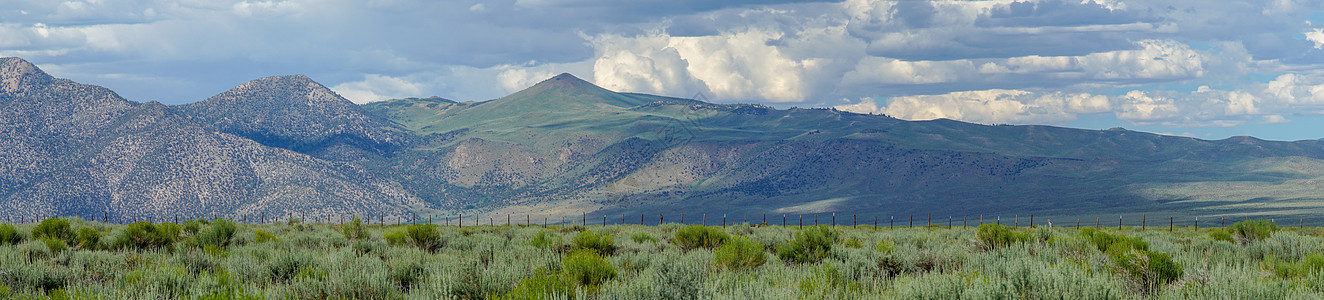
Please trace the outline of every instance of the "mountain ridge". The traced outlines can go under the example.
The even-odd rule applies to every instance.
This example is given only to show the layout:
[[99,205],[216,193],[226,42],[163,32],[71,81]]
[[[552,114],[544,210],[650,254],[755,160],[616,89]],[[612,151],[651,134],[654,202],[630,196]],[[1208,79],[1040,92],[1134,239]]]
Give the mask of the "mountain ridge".
[[13,214],[109,215],[271,217],[293,213],[390,215],[397,220],[416,214],[537,214],[551,217],[582,214],[733,213],[741,214],[851,212],[860,213],[1033,214],[1062,217],[1150,211],[1199,216],[1248,214],[1316,218],[1324,209],[1324,188],[1308,183],[1324,179],[1324,174],[1308,170],[1324,164],[1324,141],[1279,142],[1250,137],[1206,140],[1122,130],[1088,130],[1049,126],[988,126],[950,120],[910,121],[824,109],[778,109],[756,105],[733,105],[607,90],[568,74],[558,75],[505,97],[481,102],[458,102],[439,97],[400,99],[356,106],[305,75],[275,76],[257,79],[196,103],[175,106],[127,101],[108,89],[51,77],[25,60],[0,59],[0,129],[8,138],[0,143],[0,207]]

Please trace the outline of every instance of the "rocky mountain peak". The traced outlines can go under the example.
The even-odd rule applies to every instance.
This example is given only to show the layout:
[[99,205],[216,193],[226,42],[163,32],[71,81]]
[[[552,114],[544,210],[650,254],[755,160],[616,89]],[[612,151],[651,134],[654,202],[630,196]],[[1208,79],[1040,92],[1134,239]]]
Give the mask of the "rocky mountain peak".
[[7,57],[5,58],[0,58],[0,92],[11,93],[16,93],[24,91],[32,86],[47,83],[54,79],[33,64],[20,58],[14,57]]

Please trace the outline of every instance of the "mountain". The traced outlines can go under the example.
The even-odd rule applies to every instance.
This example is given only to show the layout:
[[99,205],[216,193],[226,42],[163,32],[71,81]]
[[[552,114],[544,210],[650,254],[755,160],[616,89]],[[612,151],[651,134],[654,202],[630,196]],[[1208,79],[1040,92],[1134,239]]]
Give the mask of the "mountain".
[[0,59],[0,211],[25,216],[60,214],[169,217],[286,215],[290,213],[391,215],[530,214],[539,216],[695,214],[736,215],[831,213],[879,215],[1034,215],[1057,218],[1084,218],[1139,213],[1173,216],[1239,216],[1303,217],[1318,223],[1324,208],[1324,140],[1281,142],[1246,137],[1212,140],[1167,136],[1119,129],[1086,130],[1045,126],[989,126],[949,120],[911,121],[825,109],[778,109],[759,105],[725,104],[607,90],[565,73],[513,94],[489,101],[461,102],[438,97],[398,99],[359,106],[303,75],[257,79],[200,102],[177,106],[129,101],[104,88],[54,78],[20,58]]
[[364,151],[374,154],[386,154],[410,144],[412,136],[393,123],[365,114],[359,106],[345,99],[324,86],[303,75],[267,77],[251,81],[201,102],[181,106],[177,109],[190,119],[210,129],[245,137],[269,146],[289,149],[300,152],[319,153],[318,157],[328,158],[359,157],[352,152]]
[[213,131],[160,103],[133,103],[106,89],[51,77],[28,62],[14,58],[0,59],[0,117],[0,129],[5,138],[0,143],[0,169],[0,204],[8,215],[27,217],[61,215],[168,218],[173,217],[193,218],[217,214],[233,216],[246,215],[254,219],[261,215],[276,216],[291,212],[316,213],[367,213],[418,206],[420,201],[389,181],[382,180],[357,165],[328,161],[282,148],[269,147],[237,135]]

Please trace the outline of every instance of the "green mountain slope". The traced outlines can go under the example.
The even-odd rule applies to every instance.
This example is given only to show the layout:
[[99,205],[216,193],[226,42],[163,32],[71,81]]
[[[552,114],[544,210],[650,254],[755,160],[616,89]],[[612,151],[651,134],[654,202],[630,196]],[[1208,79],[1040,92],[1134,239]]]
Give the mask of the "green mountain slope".
[[[723,105],[657,96],[611,92],[563,74],[511,95],[491,101],[459,103],[447,100],[407,99],[369,104],[368,109],[430,138],[430,145],[412,153],[410,163],[393,165],[392,170],[415,180],[465,192],[425,197],[445,206],[501,208],[500,213],[597,211],[603,213],[715,212],[752,213],[858,212],[877,213],[1026,213],[1084,215],[1149,210],[1215,214],[1236,213],[1222,201],[1198,207],[1186,203],[1205,196],[1182,189],[1190,184],[1251,181],[1270,189],[1299,190],[1306,188],[1297,181],[1314,175],[1285,172],[1247,172],[1245,165],[1266,159],[1291,159],[1309,165],[1324,159],[1324,146],[1319,141],[1273,142],[1244,137],[1213,141],[1121,130],[1084,130],[1044,126],[989,126],[946,120],[915,122],[822,109],[776,109],[753,105]],[[1318,201],[1313,198],[1280,201]]]

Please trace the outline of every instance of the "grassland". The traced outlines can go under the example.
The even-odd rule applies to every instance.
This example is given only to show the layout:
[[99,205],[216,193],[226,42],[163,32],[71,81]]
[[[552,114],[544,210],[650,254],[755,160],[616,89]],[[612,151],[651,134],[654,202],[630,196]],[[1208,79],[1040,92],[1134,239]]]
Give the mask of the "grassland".
[[0,296],[21,299],[559,299],[1163,299],[1192,298],[1271,299],[1324,299],[1324,229],[1275,228],[1265,223],[1244,222],[1228,228],[1106,228],[1097,230],[1056,227],[1014,228],[997,226],[892,228],[865,226],[687,226],[683,225],[523,226],[348,225],[288,223],[257,225],[198,220],[177,224],[114,225],[75,219],[49,219],[41,224],[0,225]]

